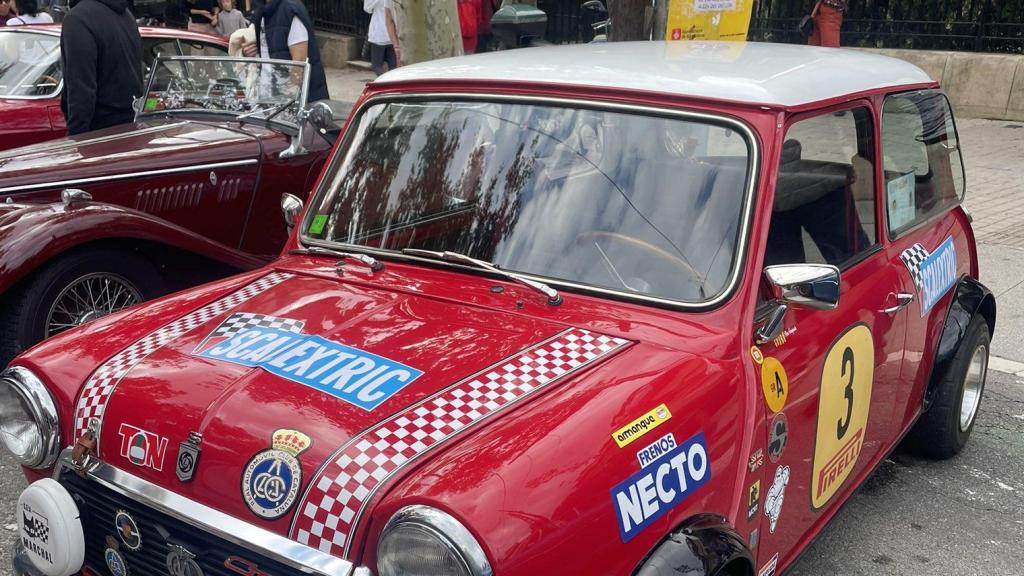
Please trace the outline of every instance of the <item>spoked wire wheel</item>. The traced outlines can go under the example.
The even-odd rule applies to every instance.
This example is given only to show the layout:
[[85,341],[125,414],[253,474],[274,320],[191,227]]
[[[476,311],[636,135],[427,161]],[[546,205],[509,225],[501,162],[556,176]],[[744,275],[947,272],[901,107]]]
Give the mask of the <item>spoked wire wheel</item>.
[[98,272],[84,275],[76,279],[65,287],[58,295],[51,306],[46,321],[46,338],[51,337],[64,331],[119,310],[137,304],[143,300],[141,293],[134,285],[122,276],[107,272]]

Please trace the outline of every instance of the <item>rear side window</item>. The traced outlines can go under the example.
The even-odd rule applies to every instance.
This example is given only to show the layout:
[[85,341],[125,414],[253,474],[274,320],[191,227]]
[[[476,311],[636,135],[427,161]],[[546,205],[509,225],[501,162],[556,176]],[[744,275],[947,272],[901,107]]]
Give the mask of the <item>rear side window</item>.
[[885,101],[881,123],[884,169],[886,214],[889,234],[896,235],[958,204],[964,194],[964,175],[954,122],[948,101],[942,93],[937,91],[923,91],[889,96]]

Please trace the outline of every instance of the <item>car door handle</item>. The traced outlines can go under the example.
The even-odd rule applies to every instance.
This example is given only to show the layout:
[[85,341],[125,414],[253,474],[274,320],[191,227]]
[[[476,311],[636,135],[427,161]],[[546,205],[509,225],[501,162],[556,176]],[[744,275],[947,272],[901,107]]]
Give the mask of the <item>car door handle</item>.
[[914,295],[911,293],[900,293],[890,293],[888,299],[894,296],[896,300],[896,304],[893,306],[879,310],[879,312],[891,315],[893,315],[903,308],[914,302]]

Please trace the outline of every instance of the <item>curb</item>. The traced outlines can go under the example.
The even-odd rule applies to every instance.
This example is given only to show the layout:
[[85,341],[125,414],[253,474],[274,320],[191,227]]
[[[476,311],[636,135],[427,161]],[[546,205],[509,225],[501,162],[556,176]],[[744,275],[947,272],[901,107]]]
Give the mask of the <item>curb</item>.
[[1024,363],[995,356],[990,356],[989,360],[988,369],[1020,377],[1024,377]]

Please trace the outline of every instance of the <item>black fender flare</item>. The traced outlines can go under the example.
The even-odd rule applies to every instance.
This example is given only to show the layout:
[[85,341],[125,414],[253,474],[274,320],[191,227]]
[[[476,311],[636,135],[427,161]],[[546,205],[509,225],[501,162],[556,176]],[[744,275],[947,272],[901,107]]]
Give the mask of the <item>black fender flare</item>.
[[946,315],[932,367],[932,371],[925,392],[923,402],[923,410],[927,410],[932,402],[937,386],[948,370],[953,357],[966,335],[967,328],[975,316],[980,314],[986,319],[991,336],[995,329],[996,313],[995,298],[991,291],[976,279],[965,275],[959,279],[950,305]]
[[722,515],[702,514],[690,518],[670,533],[647,555],[634,572],[634,576],[725,576],[724,567],[740,565],[744,568],[739,572],[729,572],[730,576],[753,576],[755,559],[744,541]]

